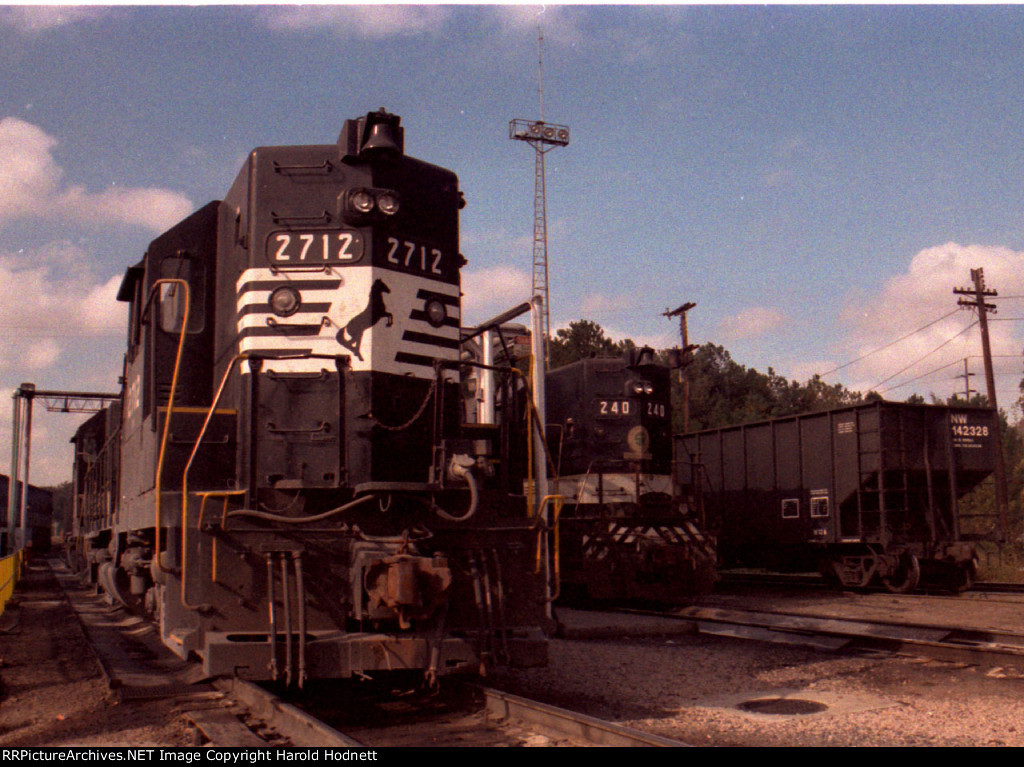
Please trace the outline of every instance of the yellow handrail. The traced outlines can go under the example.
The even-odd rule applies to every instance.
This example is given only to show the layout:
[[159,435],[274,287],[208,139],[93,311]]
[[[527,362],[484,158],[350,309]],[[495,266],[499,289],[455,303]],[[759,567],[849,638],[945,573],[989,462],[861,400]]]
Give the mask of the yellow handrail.
[[[202,604],[194,605],[189,602],[187,596],[187,583],[188,579],[187,566],[187,518],[188,496],[188,477],[191,467],[207,430],[208,426],[214,415],[228,380],[237,363],[248,358],[249,353],[242,353],[235,356],[226,367],[223,375],[203,423],[183,472],[181,495],[181,603],[186,609],[195,610],[203,608]],[[206,498],[204,497],[200,509],[200,523]],[[224,495],[239,494],[243,491],[227,491]],[[210,493],[216,495],[221,493]]]
[[538,531],[537,554],[534,574],[540,574],[543,555],[543,537],[548,529],[553,530],[553,549],[552,558],[553,592],[546,600],[552,602],[556,600],[560,593],[560,555],[559,518],[566,498],[562,495],[548,495],[541,500],[539,509],[543,510],[549,503],[553,508],[553,518],[550,529],[539,522],[544,518],[542,514],[538,512]]
[[[180,285],[184,292],[184,310],[182,314],[181,327],[169,394],[154,483],[155,493],[155,527],[154,550],[158,569],[162,572],[169,573],[170,569],[164,567],[161,557],[161,536],[162,516],[161,501],[163,464],[170,432],[170,425],[177,385],[190,311],[190,290],[187,281],[176,278],[166,278],[156,280],[150,290],[146,303],[150,301],[155,290],[162,285],[167,284]],[[154,402],[155,408],[159,404]]]

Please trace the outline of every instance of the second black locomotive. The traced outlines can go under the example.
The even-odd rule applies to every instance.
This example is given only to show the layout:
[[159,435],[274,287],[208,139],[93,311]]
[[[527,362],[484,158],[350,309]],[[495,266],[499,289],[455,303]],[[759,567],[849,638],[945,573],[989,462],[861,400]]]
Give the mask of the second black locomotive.
[[631,349],[621,358],[587,358],[548,372],[546,385],[548,440],[555,470],[550,490],[566,499],[559,522],[561,584],[564,595],[576,594],[596,599],[638,599],[667,602],[683,601],[710,590],[715,578],[715,543],[704,534],[699,499],[691,482],[674,482],[670,370],[649,347]]

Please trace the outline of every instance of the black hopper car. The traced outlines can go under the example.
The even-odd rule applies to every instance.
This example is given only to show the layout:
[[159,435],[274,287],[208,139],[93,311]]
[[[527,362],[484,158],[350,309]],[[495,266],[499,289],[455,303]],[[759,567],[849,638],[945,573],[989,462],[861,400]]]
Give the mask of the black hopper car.
[[714,541],[706,535],[700,513],[700,500],[689,477],[689,463],[680,474],[682,481],[674,481],[669,368],[647,347],[628,351],[622,358],[588,358],[547,372],[546,398],[549,450],[554,469],[550,490],[565,498],[558,525],[561,595],[610,600],[621,599],[676,603],[711,590],[716,570]]
[[977,549],[963,529],[959,500],[993,472],[997,436],[997,413],[989,409],[880,402],[677,436],[682,452],[704,468],[704,494],[709,521],[717,536],[722,567],[750,567],[793,572],[819,570],[829,580],[851,588],[880,584],[895,592],[909,592],[921,585],[961,591],[972,585],[978,566]]
[[130,306],[121,400],[85,422],[75,437],[75,519],[69,559],[118,601],[154,616],[163,642],[181,657],[198,657],[206,673],[289,683],[411,669],[429,679],[492,665],[540,665],[546,663],[547,585],[539,521],[528,513],[521,474],[509,448],[523,441],[498,426],[465,434],[460,388],[460,292],[459,211],[464,204],[455,173],[405,155],[401,119],[382,110],[346,122],[336,144],[253,149],[225,200],[211,202],[154,240],[139,263],[128,268],[118,296]]

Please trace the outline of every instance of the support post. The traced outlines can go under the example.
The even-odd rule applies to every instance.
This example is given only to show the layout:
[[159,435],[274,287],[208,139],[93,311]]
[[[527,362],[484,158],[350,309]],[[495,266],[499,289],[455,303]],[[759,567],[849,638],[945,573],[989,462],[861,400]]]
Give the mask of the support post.
[[8,555],[14,551],[14,528],[15,510],[18,500],[17,490],[20,461],[20,440],[21,430],[20,421],[21,405],[20,390],[15,390],[12,396],[12,424],[10,472],[5,525],[6,531],[3,555]]

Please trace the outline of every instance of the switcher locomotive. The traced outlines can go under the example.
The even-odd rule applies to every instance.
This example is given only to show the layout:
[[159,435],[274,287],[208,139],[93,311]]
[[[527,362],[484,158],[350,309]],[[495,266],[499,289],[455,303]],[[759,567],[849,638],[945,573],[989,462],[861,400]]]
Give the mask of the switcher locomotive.
[[164,643],[182,657],[197,657],[207,673],[302,685],[307,679],[364,676],[409,668],[431,679],[492,664],[535,665],[546,663],[546,560],[540,556],[542,525],[528,513],[522,480],[508,454],[516,421],[466,433],[461,415],[459,211],[464,204],[455,173],[405,155],[400,117],[380,111],[346,122],[335,145],[261,147],[253,150],[224,200],[209,203],[153,241],[141,261],[127,270],[118,298],[130,304],[122,399],[84,424],[75,437],[75,534],[72,559],[116,600],[154,615]]
[[588,358],[548,372],[546,392],[548,442],[557,472],[550,489],[565,499],[559,522],[560,581],[563,595],[605,600],[636,599],[660,602],[679,602],[709,591],[715,581],[716,561],[714,542],[705,534],[700,515],[700,501],[690,481],[674,482],[671,424],[670,370],[649,347],[629,350],[622,358]]

